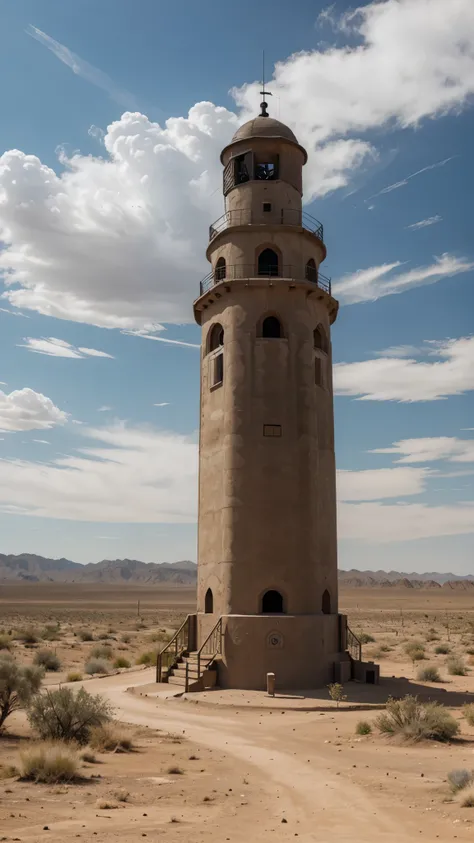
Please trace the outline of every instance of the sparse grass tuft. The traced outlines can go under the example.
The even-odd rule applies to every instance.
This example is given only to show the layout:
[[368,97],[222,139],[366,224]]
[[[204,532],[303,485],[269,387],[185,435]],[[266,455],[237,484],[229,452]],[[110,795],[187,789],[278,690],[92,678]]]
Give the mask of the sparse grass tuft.
[[428,665],[428,666],[419,668],[417,675],[417,679],[421,681],[430,682],[442,682],[441,677],[436,666]]
[[133,741],[127,734],[119,730],[118,726],[112,723],[108,723],[103,725],[95,727],[90,730],[89,743],[91,748],[98,752],[131,752],[133,749]]
[[425,703],[419,702],[417,698],[412,696],[407,696],[401,700],[389,699],[385,711],[377,717],[375,724],[382,733],[390,737],[399,737],[405,740],[416,741],[426,740],[449,741],[457,735],[460,729],[459,724],[443,706],[435,702]]
[[54,651],[46,649],[40,649],[35,653],[34,662],[35,665],[42,667],[47,671],[56,672],[61,669],[61,663],[59,658]]
[[464,705],[462,710],[464,716],[466,720],[470,726],[474,726],[474,703]]
[[109,673],[110,664],[107,661],[98,659],[91,659],[86,662],[84,668],[84,672],[89,675],[98,674],[105,674]]
[[472,782],[473,776],[472,772],[466,769],[453,769],[448,773],[447,777],[450,787],[453,792],[457,792],[465,788]]
[[115,669],[126,668],[130,668],[131,664],[129,660],[123,657],[118,657],[114,662],[113,666]]
[[126,644],[128,644],[131,642],[132,638],[131,634],[125,633],[121,635],[121,641]]
[[61,743],[44,743],[42,744],[34,744],[30,747],[20,752],[21,766],[21,775],[23,779],[40,783],[52,784],[62,782],[71,782],[78,778],[79,766],[79,757],[77,752],[72,748]]
[[356,726],[356,730],[355,730],[357,735],[368,735],[372,733],[372,728],[371,724],[367,721],[359,721]]
[[451,650],[450,646],[447,644],[442,643],[442,644],[437,645],[434,651],[437,655],[445,654],[443,655],[448,654],[452,651]]
[[69,682],[75,682],[82,681],[83,677],[82,673],[78,671],[70,671],[67,675],[66,679],[68,683]]
[[467,675],[467,668],[463,660],[456,656],[452,656],[448,658],[446,663],[448,672],[450,675],[463,676]]

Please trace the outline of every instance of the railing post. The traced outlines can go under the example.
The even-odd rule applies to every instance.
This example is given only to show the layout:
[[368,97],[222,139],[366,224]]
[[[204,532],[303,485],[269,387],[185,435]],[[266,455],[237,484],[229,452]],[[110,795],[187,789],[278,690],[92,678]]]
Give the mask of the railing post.
[[157,658],[156,680],[157,683],[161,683],[162,667],[162,657],[161,652],[159,652]]
[[188,692],[189,686],[189,663],[190,662],[186,661],[185,676],[185,692]]

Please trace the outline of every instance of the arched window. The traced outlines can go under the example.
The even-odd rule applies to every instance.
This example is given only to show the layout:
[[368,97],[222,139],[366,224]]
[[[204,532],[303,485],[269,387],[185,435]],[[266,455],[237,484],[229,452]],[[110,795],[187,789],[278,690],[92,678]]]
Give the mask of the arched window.
[[208,614],[212,614],[214,610],[213,603],[213,594],[212,589],[208,588],[205,595],[205,613]]
[[328,350],[328,340],[325,331],[320,324],[313,332],[313,345],[316,350],[319,350],[327,354]]
[[220,347],[224,345],[224,329],[219,323],[215,323],[210,330],[209,334],[208,345],[208,352],[215,351]]
[[326,589],[323,594],[322,597],[322,612],[325,614],[331,614],[331,600],[330,595],[328,590]]
[[275,590],[270,590],[264,593],[262,598],[261,611],[263,614],[267,613],[269,614],[284,613],[283,598],[279,592]]
[[306,279],[312,282],[317,283],[318,277],[317,272],[317,268],[314,259],[310,258],[308,261],[305,268],[305,275]]
[[226,278],[226,262],[224,257],[220,257],[217,262],[215,268],[215,282],[222,280]]
[[282,327],[280,322],[278,318],[274,316],[267,316],[262,323],[261,336],[265,338],[280,338],[283,336]]
[[258,257],[258,275],[271,276],[279,276],[279,262],[277,253],[271,249],[267,248],[260,253]]

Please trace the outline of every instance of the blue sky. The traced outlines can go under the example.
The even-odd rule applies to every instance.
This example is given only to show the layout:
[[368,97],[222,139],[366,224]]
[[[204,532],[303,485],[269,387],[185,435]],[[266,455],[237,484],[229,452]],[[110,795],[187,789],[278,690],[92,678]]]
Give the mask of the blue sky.
[[471,0],[451,0],[447,19],[445,0],[386,0],[351,11],[348,2],[287,4],[280,0],[243,0],[238,10],[228,2],[166,4],[142,0],[138,8],[127,0],[65,4],[56,0],[3,0],[0,36],[0,70],[3,81],[0,158],[0,552],[33,552],[85,562],[126,556],[154,562],[196,557],[196,485],[200,334],[191,316],[200,278],[208,272],[205,254],[207,225],[223,211],[219,153],[238,125],[257,112],[261,50],[265,47],[273,114],[289,124],[310,153],[305,172],[305,209],[323,221],[328,252],[324,268],[342,305],[333,331],[340,566],[471,573],[474,520],[474,248],[472,235],[474,172],[470,147],[474,129],[474,7]]

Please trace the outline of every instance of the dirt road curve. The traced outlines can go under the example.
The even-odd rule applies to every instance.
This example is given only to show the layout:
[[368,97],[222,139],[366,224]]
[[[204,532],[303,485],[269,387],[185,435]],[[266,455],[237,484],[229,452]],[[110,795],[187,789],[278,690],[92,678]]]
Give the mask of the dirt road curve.
[[[98,690],[114,704],[118,717],[132,724],[162,729],[185,734],[188,739],[200,745],[224,751],[258,775],[268,809],[280,823],[283,815],[288,823],[279,827],[276,836],[263,828],[262,818],[255,807],[255,841],[285,840],[297,835],[301,841],[350,841],[354,843],[395,843],[418,840],[463,839],[468,829],[459,826],[446,837],[446,831],[441,832],[435,816],[417,811],[411,814],[406,805],[377,792],[378,775],[374,775],[374,787],[361,786],[353,781],[354,756],[343,750],[335,750],[334,741],[325,744],[325,735],[334,733],[334,718],[329,715],[323,717],[317,713],[281,713],[233,711],[221,711],[208,708],[195,711],[191,704],[178,701],[159,701],[126,692],[127,687],[143,685],[153,681],[151,671],[145,671],[133,677],[129,674],[88,682],[88,690]],[[229,839],[234,842],[236,829],[229,828]],[[339,713],[338,718],[349,716]]]

